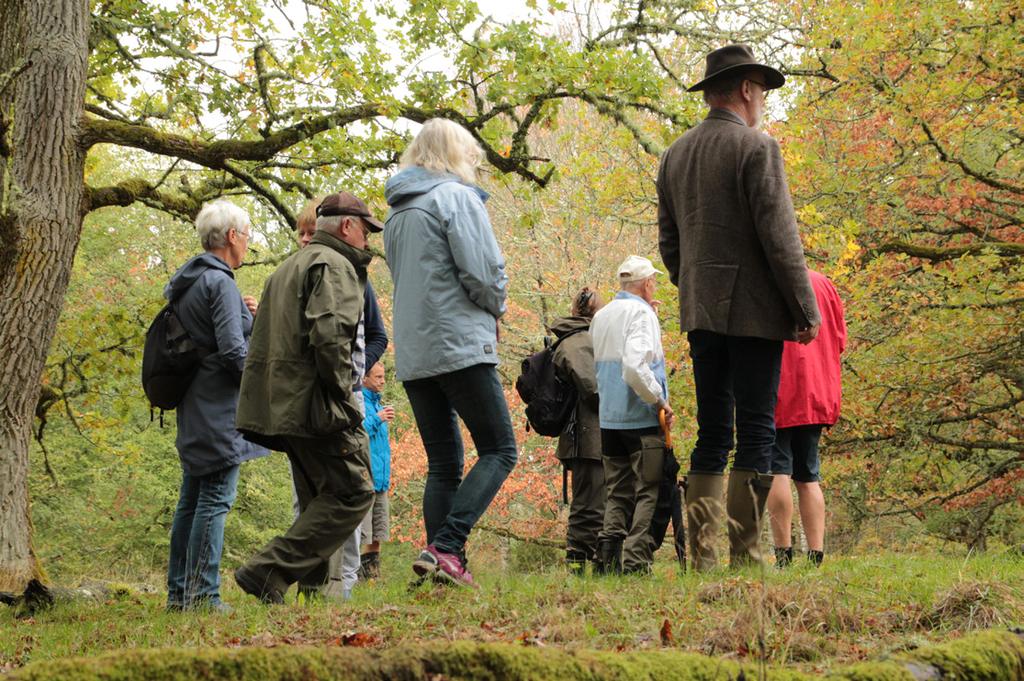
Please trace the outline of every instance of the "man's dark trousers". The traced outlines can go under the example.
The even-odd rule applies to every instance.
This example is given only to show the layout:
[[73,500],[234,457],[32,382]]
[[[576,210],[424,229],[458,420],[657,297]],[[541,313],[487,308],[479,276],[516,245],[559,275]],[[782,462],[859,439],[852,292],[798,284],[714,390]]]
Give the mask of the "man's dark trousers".
[[733,469],[769,473],[775,436],[775,409],[777,398],[783,341],[731,336],[703,330],[695,330],[688,333],[696,389],[698,432],[697,443],[691,455],[690,472],[720,474],[725,471],[734,440],[734,429],[736,438],[736,453]]
[[310,438],[286,437],[286,450],[296,474],[294,480],[300,508],[300,515],[286,533],[272,539],[246,566],[262,575],[269,586],[285,591],[290,584],[297,582],[304,587],[316,588],[325,584],[328,576],[328,560],[359,525],[373,502],[374,492],[370,469],[369,447],[362,447],[350,452],[343,452],[341,441],[331,438]]

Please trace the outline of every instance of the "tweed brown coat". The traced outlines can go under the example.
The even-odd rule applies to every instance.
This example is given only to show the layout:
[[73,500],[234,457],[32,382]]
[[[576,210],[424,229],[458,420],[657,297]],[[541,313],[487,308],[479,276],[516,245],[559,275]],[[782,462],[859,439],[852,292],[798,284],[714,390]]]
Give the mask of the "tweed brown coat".
[[727,335],[794,341],[798,329],[820,323],[820,315],[809,279],[778,142],[746,124],[738,115],[724,109],[712,109],[703,122],[681,136],[662,156],[657,182],[659,205],[659,243],[661,256],[673,283],[679,287],[681,331],[705,330]]

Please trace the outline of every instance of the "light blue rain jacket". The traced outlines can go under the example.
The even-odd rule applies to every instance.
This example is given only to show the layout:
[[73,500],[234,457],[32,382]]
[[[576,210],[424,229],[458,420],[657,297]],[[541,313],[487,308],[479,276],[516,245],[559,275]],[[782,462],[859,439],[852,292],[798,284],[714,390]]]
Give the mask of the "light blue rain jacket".
[[451,175],[434,173],[419,167],[408,167],[395,175],[386,183],[385,196],[391,209],[385,223],[384,240],[386,258],[394,284],[393,319],[396,380],[407,381],[440,375],[479,364],[498,364],[496,323],[506,310],[507,279],[504,260],[492,230],[485,206],[486,192]]

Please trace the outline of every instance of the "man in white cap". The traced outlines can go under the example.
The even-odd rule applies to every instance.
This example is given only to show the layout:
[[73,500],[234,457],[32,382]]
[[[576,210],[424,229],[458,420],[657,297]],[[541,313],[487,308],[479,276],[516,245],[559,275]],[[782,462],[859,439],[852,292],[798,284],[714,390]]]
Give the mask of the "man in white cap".
[[659,411],[666,411],[666,422],[670,426],[673,413],[669,405],[664,356],[659,322],[653,304],[658,272],[647,258],[631,255],[617,268],[621,291],[595,315],[590,330],[592,336],[600,402],[599,409],[606,491],[606,501],[603,527],[598,539],[598,571],[605,573],[649,573],[653,559],[652,544],[648,530],[657,500],[664,462],[665,446],[659,423]]

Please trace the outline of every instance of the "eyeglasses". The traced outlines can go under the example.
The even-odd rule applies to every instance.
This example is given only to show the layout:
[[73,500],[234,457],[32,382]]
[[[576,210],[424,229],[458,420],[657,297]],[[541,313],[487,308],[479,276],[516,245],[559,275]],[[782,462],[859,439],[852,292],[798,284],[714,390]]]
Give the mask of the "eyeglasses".
[[762,90],[762,97],[766,99],[769,89],[766,83],[756,80],[747,78],[747,81],[755,84],[759,86]]

